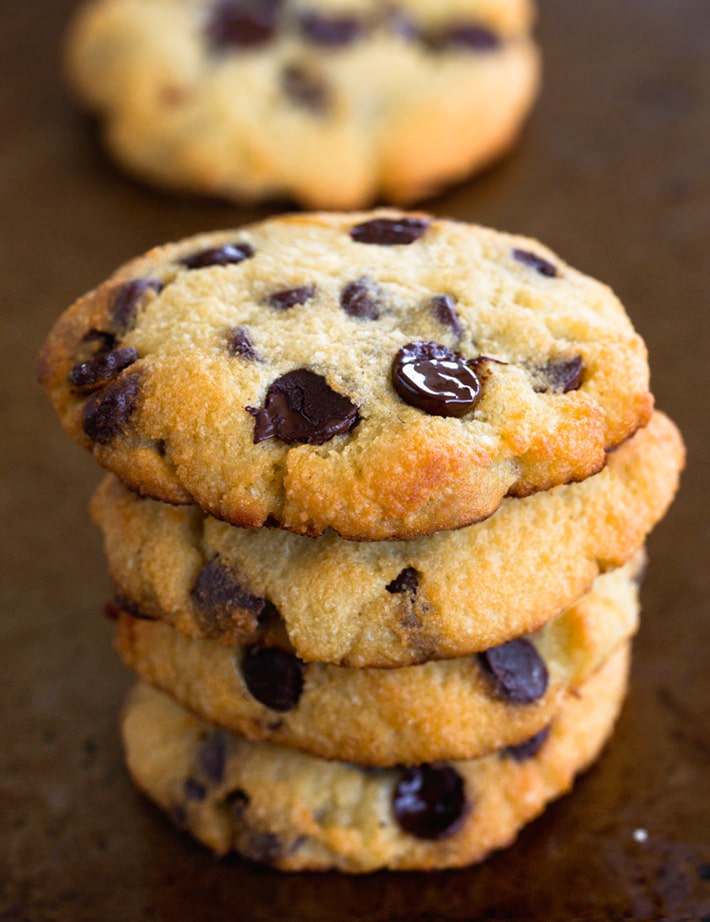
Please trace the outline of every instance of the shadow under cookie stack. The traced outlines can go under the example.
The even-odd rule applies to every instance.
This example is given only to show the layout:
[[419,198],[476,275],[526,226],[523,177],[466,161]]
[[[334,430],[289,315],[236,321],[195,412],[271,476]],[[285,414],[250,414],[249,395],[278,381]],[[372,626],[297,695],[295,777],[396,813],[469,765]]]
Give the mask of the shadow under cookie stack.
[[60,317],[40,356],[40,376],[69,434],[110,471],[91,501],[92,516],[102,530],[113,583],[117,650],[141,680],[124,706],[122,734],[131,777],[175,822],[221,856],[231,851],[282,869],[434,869],[468,865],[507,844],[597,757],[614,724],[625,693],[646,538],[673,500],[684,458],[682,440],[671,420],[652,407],[645,348],[610,289],[575,271],[536,241],[422,215],[384,212],[290,216],[161,247],[126,265]]

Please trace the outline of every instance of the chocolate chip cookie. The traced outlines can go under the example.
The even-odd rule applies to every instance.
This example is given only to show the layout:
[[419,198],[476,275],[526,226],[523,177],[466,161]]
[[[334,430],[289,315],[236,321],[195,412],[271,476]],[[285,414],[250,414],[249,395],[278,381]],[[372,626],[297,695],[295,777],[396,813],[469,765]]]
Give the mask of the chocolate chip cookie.
[[246,527],[273,525],[316,536],[330,528],[346,538],[373,540],[407,538],[465,525],[492,515],[505,495],[521,496],[587,477],[603,467],[607,453],[649,420],[652,410],[645,346],[610,289],[572,269],[538,242],[452,221],[386,210],[359,214],[316,214],[279,217],[239,230],[199,236],[156,249],[122,267],[109,280],[81,299],[59,319],[40,356],[39,374],[69,434],[137,492],[172,503],[195,503],[215,517]]
[[536,95],[539,79],[538,51],[531,37],[531,0],[399,1],[357,0],[337,4],[322,0],[94,0],[83,5],[69,30],[67,58],[68,78],[85,105],[102,119],[106,147],[131,173],[160,186],[243,201],[286,196],[309,207],[350,209],[367,206],[378,198],[404,203],[420,197],[485,165],[512,145]]

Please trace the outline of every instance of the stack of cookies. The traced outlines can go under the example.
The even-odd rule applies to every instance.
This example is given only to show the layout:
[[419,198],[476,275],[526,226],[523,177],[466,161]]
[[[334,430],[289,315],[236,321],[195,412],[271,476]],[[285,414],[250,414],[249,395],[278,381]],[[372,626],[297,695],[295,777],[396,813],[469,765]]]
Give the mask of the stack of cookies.
[[142,681],[126,703],[122,725],[128,766],[136,783],[180,825],[221,855],[232,850],[283,869],[431,869],[466,865],[513,840],[518,831],[594,760],[610,733],[625,691],[646,537],[673,500],[685,454],[674,423],[652,407],[645,347],[610,289],[572,269],[538,242],[418,213],[381,212],[293,215],[160,247],[124,266],[60,317],[40,357],[40,376],[69,434],[110,471],[92,500],[92,515],[102,530],[116,597],[117,650]]

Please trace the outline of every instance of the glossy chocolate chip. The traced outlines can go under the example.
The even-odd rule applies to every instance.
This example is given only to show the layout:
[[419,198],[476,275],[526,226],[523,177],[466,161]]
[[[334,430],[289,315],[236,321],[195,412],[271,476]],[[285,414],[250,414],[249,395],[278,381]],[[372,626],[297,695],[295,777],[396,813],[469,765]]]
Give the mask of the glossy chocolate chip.
[[401,348],[396,355],[392,367],[392,383],[397,393],[404,402],[432,415],[448,417],[462,417],[475,406],[481,396],[481,381],[472,366],[473,362],[457,355],[443,345],[431,342],[412,342]]
[[446,838],[457,831],[466,813],[466,802],[463,779],[452,766],[425,764],[409,768],[394,789],[392,800],[392,808],[397,821],[404,831],[418,838],[432,840]]
[[350,316],[372,320],[376,319],[380,316],[381,292],[375,282],[365,276],[346,285],[341,292],[340,303],[343,310]]
[[419,581],[419,573],[412,567],[406,567],[389,583],[386,586],[386,590],[390,593],[394,594],[407,593],[415,594],[417,590]]
[[501,754],[518,762],[522,762],[534,757],[541,750],[549,735],[551,727],[547,726],[536,734],[519,744],[507,746],[503,749]]
[[239,581],[231,568],[222,562],[218,557],[203,566],[199,572],[191,591],[191,600],[201,628],[207,636],[216,636],[235,627],[247,630],[256,628],[256,618],[262,611],[266,603],[264,599],[249,592]]
[[267,44],[273,37],[278,26],[279,0],[219,0],[214,4],[204,32],[213,49],[252,48]]
[[502,44],[500,36],[487,27],[479,23],[463,22],[448,28],[434,39],[437,48],[457,48],[480,52],[496,51]]
[[285,310],[295,306],[304,304],[314,296],[316,290],[315,285],[311,284],[300,287],[278,291],[269,295],[268,300],[269,305],[278,309]]
[[87,400],[83,410],[82,422],[84,432],[92,441],[105,446],[125,430],[127,422],[136,408],[140,390],[140,375],[136,373],[126,373],[114,380]]
[[283,91],[290,101],[295,104],[319,114],[323,114],[328,110],[330,103],[330,91],[328,85],[322,77],[306,67],[298,64],[289,64],[283,70],[281,76]]
[[353,226],[350,231],[350,236],[354,241],[365,244],[388,245],[408,245],[419,239],[426,231],[430,223],[428,219],[403,217],[396,219],[375,219]]
[[180,259],[181,264],[192,270],[215,266],[223,266],[237,264],[253,256],[254,252],[253,247],[247,243],[237,243],[207,248]]
[[242,327],[236,327],[229,330],[227,334],[227,346],[229,354],[233,356],[238,356],[250,360],[257,361],[261,361],[261,357],[259,356],[253,343],[246,329]]
[[273,710],[284,712],[291,710],[298,704],[303,688],[303,662],[294,654],[276,647],[250,647],[244,655],[241,665],[245,683],[249,691],[256,700]]
[[197,764],[206,777],[213,783],[218,784],[222,782],[226,763],[226,744],[223,734],[219,731],[212,734],[201,746],[197,754]]
[[545,392],[564,393],[578,389],[581,385],[583,379],[584,365],[582,357],[578,355],[569,358],[563,358],[552,360],[543,366],[537,369],[542,381],[534,387],[537,392]]
[[429,302],[429,306],[437,322],[447,327],[458,337],[462,334],[463,330],[455,307],[456,301],[451,295],[445,294],[433,296]]
[[335,16],[308,10],[300,16],[300,26],[305,35],[312,43],[333,48],[341,48],[351,44],[359,38],[362,32],[362,25],[356,17],[345,15]]
[[530,704],[544,696],[548,685],[548,669],[533,644],[524,638],[518,638],[479,654],[479,662],[484,672],[489,679],[497,695],[508,702],[516,704]]
[[297,369],[282,376],[272,383],[267,393],[264,408],[245,407],[255,419],[254,444],[273,437],[289,443],[323,444],[337,435],[350,432],[359,421],[358,409],[347,397],[334,391],[322,376],[305,369]]
[[163,283],[156,279],[148,277],[132,280],[121,286],[114,295],[110,310],[112,324],[117,333],[125,333],[133,327],[140,304],[146,294],[150,291],[157,293],[163,290]]
[[124,347],[108,351],[102,351],[90,359],[74,366],[68,377],[68,381],[72,386],[82,389],[91,389],[105,385],[137,360],[139,356],[137,350],[132,347]]
[[513,250],[513,256],[515,260],[533,269],[541,275],[548,277],[557,277],[559,273],[556,266],[533,252],[517,248]]
[[205,786],[194,778],[187,778],[184,784],[184,793],[187,800],[200,801],[204,800],[206,796],[206,790]]

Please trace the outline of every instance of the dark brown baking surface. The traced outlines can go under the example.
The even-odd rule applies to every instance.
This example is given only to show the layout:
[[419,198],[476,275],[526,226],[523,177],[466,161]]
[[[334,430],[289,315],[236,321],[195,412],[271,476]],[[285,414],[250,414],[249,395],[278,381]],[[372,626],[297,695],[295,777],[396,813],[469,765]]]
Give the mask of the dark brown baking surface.
[[58,46],[63,25],[76,0],[0,2],[0,188],[1,192],[0,307],[2,570],[0,801],[0,922],[52,920],[302,920],[533,919],[710,918],[710,641],[708,635],[708,524],[710,520],[708,392],[710,293],[710,3],[706,0],[543,0],[539,34],[546,53],[545,91],[520,147],[500,166],[428,204],[431,210],[538,236],[574,265],[607,281],[617,290],[650,348],[656,401],[681,425],[691,454],[680,497],[652,538],[641,631],[637,641],[631,690],[617,732],[598,764],[511,847],[475,869],[431,875],[283,875],[233,859],[220,863],[176,832],[132,788],[122,767],[117,730],[119,703],[131,680],[111,650],[111,627],[100,615],[109,587],[97,533],[87,520],[86,502],[100,475],[92,461],[65,437],[34,380],[33,357],[59,311],[125,259],[155,244],[200,230],[240,224],[267,211],[163,197],[126,179],[103,159],[87,123],[67,98],[60,79]]

